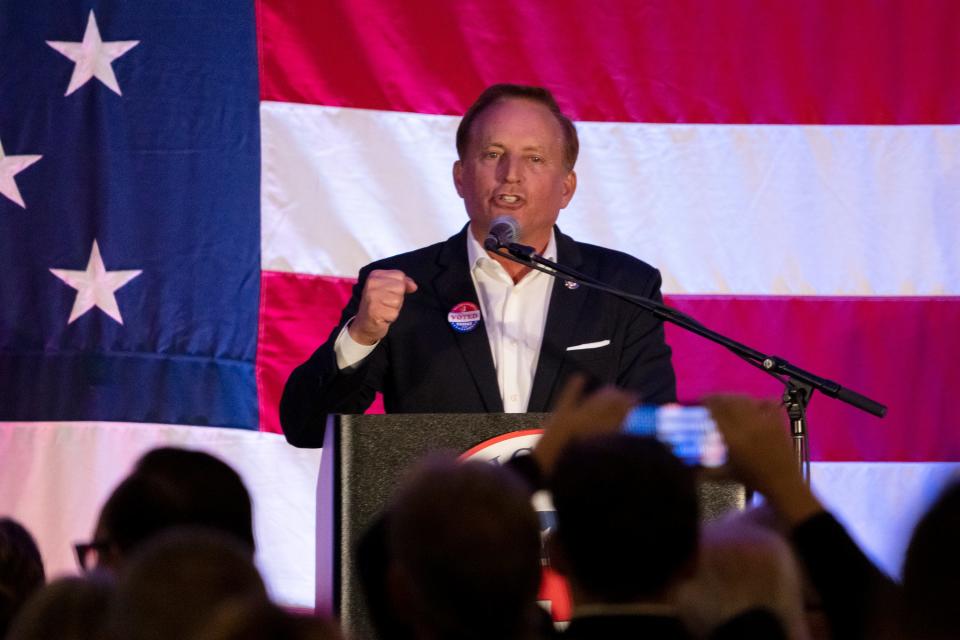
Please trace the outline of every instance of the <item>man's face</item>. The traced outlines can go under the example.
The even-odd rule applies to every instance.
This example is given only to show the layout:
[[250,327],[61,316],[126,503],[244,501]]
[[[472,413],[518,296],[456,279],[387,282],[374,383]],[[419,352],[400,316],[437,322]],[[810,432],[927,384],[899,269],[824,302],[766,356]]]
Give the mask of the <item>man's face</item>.
[[525,99],[508,99],[490,106],[480,114],[472,124],[467,147],[463,159],[454,163],[453,174],[457,192],[464,200],[474,236],[482,242],[493,219],[504,214],[514,217],[520,225],[521,241],[541,251],[548,241],[550,232],[559,215],[559,211],[567,206],[576,188],[576,174],[565,167],[563,130],[551,112],[543,105]]

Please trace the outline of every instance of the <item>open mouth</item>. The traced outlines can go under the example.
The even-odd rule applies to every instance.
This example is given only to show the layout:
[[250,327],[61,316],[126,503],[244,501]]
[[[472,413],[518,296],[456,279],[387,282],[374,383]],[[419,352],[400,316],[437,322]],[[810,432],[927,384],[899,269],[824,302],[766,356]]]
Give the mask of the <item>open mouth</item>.
[[514,194],[500,194],[495,197],[495,202],[500,205],[511,206],[516,206],[522,204],[523,200],[522,196]]

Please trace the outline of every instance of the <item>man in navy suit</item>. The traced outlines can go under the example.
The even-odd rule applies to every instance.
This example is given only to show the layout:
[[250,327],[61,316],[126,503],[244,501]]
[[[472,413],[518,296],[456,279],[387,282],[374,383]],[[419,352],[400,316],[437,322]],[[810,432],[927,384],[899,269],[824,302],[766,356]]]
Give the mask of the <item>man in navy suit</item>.
[[381,390],[387,412],[505,412],[548,411],[564,380],[574,371],[636,391],[642,402],[658,403],[675,400],[675,378],[661,322],[639,309],[610,296],[566,283],[484,250],[482,244],[494,219],[508,214],[520,224],[520,241],[541,254],[609,284],[660,301],[659,271],[627,254],[576,242],[555,227],[559,212],[569,204],[578,186],[574,167],[579,149],[576,129],[546,89],[513,85],[494,85],[485,90],[464,116],[457,133],[458,158],[453,167],[454,184],[465,205],[470,224],[445,242],[376,262],[362,269],[352,296],[330,338],[289,377],[279,409],[286,439],[297,446],[321,446],[327,413],[362,413]]

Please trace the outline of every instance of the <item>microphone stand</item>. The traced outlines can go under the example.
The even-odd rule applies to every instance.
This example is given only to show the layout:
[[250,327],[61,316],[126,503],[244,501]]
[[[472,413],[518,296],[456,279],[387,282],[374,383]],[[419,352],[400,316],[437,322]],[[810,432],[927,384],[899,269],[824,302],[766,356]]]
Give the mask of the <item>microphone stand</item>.
[[796,460],[806,482],[810,483],[810,465],[807,432],[806,408],[815,390],[878,417],[886,415],[887,407],[865,396],[846,388],[835,382],[802,369],[775,355],[768,355],[710,329],[688,315],[651,299],[615,288],[575,270],[542,257],[531,247],[512,242],[502,243],[493,238],[488,238],[484,247],[503,257],[558,278],[607,293],[647,311],[663,321],[671,323],[724,347],[742,359],[777,379],[785,388],[782,399],[791,423],[791,433]]

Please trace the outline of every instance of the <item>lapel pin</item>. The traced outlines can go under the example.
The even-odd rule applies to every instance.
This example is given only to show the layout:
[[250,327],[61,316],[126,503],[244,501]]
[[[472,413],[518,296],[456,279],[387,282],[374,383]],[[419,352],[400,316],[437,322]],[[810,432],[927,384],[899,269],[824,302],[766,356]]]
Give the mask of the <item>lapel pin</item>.
[[447,319],[452,328],[458,332],[463,333],[473,331],[478,325],[482,317],[481,312],[477,305],[471,302],[461,302],[453,307],[449,313]]
[[579,288],[579,283],[573,281],[567,280],[565,282],[564,280],[564,285],[567,289],[571,290],[575,290]]

